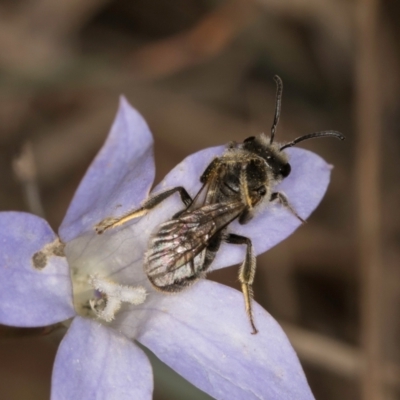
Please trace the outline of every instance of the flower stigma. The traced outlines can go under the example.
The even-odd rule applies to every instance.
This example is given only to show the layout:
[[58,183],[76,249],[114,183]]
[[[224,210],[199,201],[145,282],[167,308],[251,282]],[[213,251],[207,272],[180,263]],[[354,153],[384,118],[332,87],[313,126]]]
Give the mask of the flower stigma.
[[122,302],[126,302],[135,305],[143,304],[147,295],[146,291],[142,286],[135,287],[119,284],[105,278],[102,278],[97,275],[89,275],[89,283],[96,291],[100,292],[100,297],[89,300],[90,307],[97,317],[106,321],[107,322],[111,322],[115,317],[115,315],[121,307]]
[[[148,293],[144,285],[132,278],[133,264],[121,260],[121,254],[115,251],[117,249],[121,250],[120,238],[114,242],[116,235],[112,235],[108,237],[89,234],[79,237],[67,244],[66,249],[66,255],[70,266],[71,278],[73,285],[73,299],[76,312],[83,317],[101,320],[108,323],[114,320],[124,303],[135,305],[144,304]],[[112,268],[113,263],[112,259],[116,260],[116,269]],[[130,267],[122,268],[121,263]]]

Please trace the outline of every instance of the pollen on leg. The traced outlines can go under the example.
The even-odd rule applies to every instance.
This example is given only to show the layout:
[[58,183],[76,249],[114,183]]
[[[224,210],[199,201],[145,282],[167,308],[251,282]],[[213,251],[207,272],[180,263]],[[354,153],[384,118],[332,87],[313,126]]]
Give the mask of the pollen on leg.
[[97,275],[91,275],[89,278],[89,284],[102,295],[98,298],[92,299],[89,302],[91,308],[98,318],[102,319],[107,322],[112,321],[120,308],[123,302],[125,302],[136,305],[142,304],[145,301],[147,294],[146,290],[140,286],[135,287],[118,284],[105,278],[100,277]]

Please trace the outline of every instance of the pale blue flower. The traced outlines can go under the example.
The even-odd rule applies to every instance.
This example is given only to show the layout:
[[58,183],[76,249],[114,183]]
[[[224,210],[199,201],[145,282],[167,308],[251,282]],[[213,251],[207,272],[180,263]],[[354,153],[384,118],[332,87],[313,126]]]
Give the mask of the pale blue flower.
[[[119,110],[108,139],[86,174],[78,189],[59,230],[59,238],[43,219],[23,212],[0,212],[0,323],[20,327],[37,327],[71,320],[71,326],[62,341],[55,360],[52,382],[52,399],[120,399],[150,399],[153,391],[152,370],[147,357],[134,340],[147,347],[163,361],[193,384],[217,399],[276,400],[290,399],[305,400],[313,397],[296,355],[280,326],[262,307],[254,302],[254,317],[259,333],[252,336],[241,292],[211,281],[203,280],[179,294],[167,295],[154,291],[143,271],[142,262],[149,236],[160,223],[168,219],[183,206],[178,195],[173,196],[145,216],[97,236],[93,227],[105,218],[119,216],[139,206],[148,195],[154,179],[153,138],[143,118],[122,98]],[[330,168],[319,156],[301,149],[288,149],[293,172],[278,188],[284,191],[299,215],[306,219],[322,198],[329,182]],[[280,205],[266,205],[252,221],[246,225],[232,224],[231,231],[251,238],[257,254],[264,252],[291,234],[301,222]],[[223,146],[204,150],[189,157],[171,171],[154,192],[176,186],[184,186],[193,196],[200,187],[199,177],[210,161],[225,150]],[[124,288],[138,298],[135,305],[123,301],[112,310],[113,321],[107,322],[95,316],[89,302],[101,305],[101,294],[93,280]],[[244,246],[223,245],[211,268],[216,269],[242,262],[244,255]]]

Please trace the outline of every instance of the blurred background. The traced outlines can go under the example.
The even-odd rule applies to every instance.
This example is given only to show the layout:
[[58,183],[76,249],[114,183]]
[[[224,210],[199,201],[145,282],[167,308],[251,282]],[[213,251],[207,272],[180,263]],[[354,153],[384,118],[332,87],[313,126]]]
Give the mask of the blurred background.
[[[320,400],[342,399],[361,400],[400,399],[400,247],[399,125],[400,121],[400,2],[393,0],[149,0],[0,0],[0,210],[25,210],[45,216],[55,230],[60,223],[81,178],[103,142],[115,116],[121,92],[144,115],[154,135],[158,182],[181,159],[198,150],[271,130],[275,100],[274,74],[280,75],[284,82],[283,107],[277,137],[283,142],[313,131],[336,129],[346,135],[347,141],[318,140],[302,143],[302,147],[313,150],[335,166],[329,190],[320,207],[294,235],[259,258],[254,297],[282,324],[299,356],[315,396]],[[40,330],[0,327],[0,399],[48,399],[52,365],[61,336]],[[154,358],[155,371],[155,399],[209,399]],[[236,266],[210,274],[210,278],[238,288]]]

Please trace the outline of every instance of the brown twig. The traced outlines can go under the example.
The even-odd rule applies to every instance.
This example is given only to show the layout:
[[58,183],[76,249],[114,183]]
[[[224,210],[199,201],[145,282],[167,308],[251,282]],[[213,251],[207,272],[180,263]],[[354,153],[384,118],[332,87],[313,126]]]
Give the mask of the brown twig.
[[214,11],[209,14],[196,25],[188,31],[146,46],[142,49],[137,51],[132,55],[131,60],[134,75],[139,78],[144,79],[153,79],[172,74],[189,67],[205,61],[219,53],[224,48],[245,28],[254,21],[257,15],[256,9],[252,3],[241,0],[235,0],[224,3]]
[[381,106],[377,51],[378,21],[378,0],[358,0],[356,20],[357,46],[355,78],[356,90],[356,117],[357,139],[356,162],[356,186],[358,218],[359,257],[361,280],[361,337],[366,363],[362,376],[362,398],[366,400],[381,400],[383,396],[383,390],[381,382],[381,337],[382,263],[380,239],[381,212],[380,201],[380,156],[381,118]]
[[[298,327],[292,324],[280,321],[279,322],[302,360],[308,363],[319,366],[336,374],[342,376],[349,378],[358,378],[364,374],[366,360],[362,351],[355,347],[327,337]],[[400,388],[400,368],[395,364],[388,362],[382,364],[381,375],[383,381],[390,386]]]
[[37,179],[37,170],[31,143],[27,141],[23,146],[20,155],[13,160],[13,167],[14,173],[22,187],[27,205],[30,212],[39,216],[44,216],[44,210],[41,202],[39,189]]

